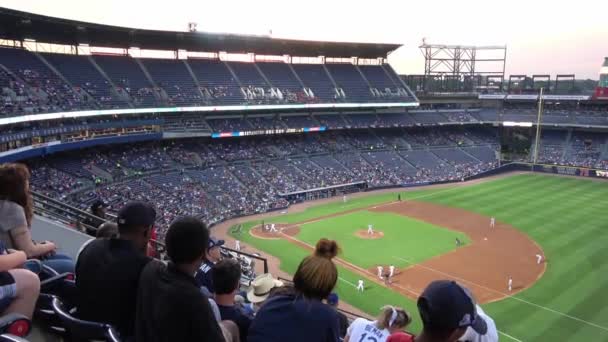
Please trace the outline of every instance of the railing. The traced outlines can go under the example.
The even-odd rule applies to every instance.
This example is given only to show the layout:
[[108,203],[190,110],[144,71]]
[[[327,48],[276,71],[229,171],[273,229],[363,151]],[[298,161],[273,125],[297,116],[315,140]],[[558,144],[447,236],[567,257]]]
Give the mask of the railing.
[[[35,192],[31,192],[34,199],[34,211],[39,215],[51,218],[82,231],[97,231],[99,227],[94,227],[82,222],[86,220],[101,220],[100,218],[89,213],[42,194]],[[239,256],[242,256],[260,261],[263,267],[263,273],[268,273],[269,269],[267,259],[255,254],[247,253],[223,246],[222,249],[227,252],[235,253]],[[166,249],[164,243],[151,238],[150,243],[153,249],[153,256],[162,260],[166,259]],[[109,213],[105,217],[112,221],[116,221],[116,216]]]

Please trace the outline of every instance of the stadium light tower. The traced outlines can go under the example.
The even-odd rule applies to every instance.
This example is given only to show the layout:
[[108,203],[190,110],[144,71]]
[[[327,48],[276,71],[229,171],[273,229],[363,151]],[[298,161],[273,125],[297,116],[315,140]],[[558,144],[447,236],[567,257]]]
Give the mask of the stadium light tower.
[[425,85],[425,91],[427,88],[427,80],[441,78],[449,84],[461,84],[460,81],[464,81],[464,89],[445,89],[449,91],[459,90],[470,91],[474,91],[476,87],[482,87],[484,80],[487,83],[488,78],[504,80],[506,62],[507,46],[476,46],[454,45],[428,44],[424,38],[422,43],[419,47],[425,59],[425,71],[424,75]]
[[536,164],[538,160],[538,152],[540,143],[541,125],[543,110],[543,92],[544,88],[541,87],[540,90],[538,106],[537,121],[536,133],[535,138],[535,145],[533,159],[533,163]]

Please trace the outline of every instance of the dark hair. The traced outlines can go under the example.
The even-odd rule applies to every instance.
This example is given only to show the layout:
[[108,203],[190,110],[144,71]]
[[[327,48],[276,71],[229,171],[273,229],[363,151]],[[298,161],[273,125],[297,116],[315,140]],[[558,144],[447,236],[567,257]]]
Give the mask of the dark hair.
[[194,217],[188,216],[178,218],[172,222],[165,236],[165,242],[167,254],[173,263],[178,264],[190,263],[202,257],[209,240],[209,232],[205,224],[200,220]]
[[214,288],[216,294],[229,294],[239,287],[241,275],[241,268],[239,263],[233,259],[224,259],[216,263],[212,268],[212,276]]
[[303,259],[298,268],[293,278],[294,286],[297,291],[308,298],[321,300],[327,298],[334,288],[337,282],[338,276],[337,267],[331,260],[339,253],[339,248],[335,240],[322,239],[317,242],[315,249],[314,254]]
[[398,307],[388,306],[384,306],[377,319],[376,325],[380,330],[387,329],[394,327],[399,329],[403,329],[411,323],[412,319],[408,312],[403,309]]
[[27,167],[24,164],[10,163],[0,165],[0,199],[10,201],[20,205],[24,210],[27,224],[30,228],[33,216],[33,202],[31,194],[26,189],[26,183],[28,183],[30,177],[30,173]]

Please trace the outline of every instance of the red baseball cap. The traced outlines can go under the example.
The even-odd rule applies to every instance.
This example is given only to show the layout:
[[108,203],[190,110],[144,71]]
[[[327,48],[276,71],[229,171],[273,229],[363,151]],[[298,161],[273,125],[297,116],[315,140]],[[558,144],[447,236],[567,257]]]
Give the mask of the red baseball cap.
[[396,332],[391,335],[387,338],[386,342],[412,342],[415,340],[414,339],[413,335],[408,334],[404,332]]

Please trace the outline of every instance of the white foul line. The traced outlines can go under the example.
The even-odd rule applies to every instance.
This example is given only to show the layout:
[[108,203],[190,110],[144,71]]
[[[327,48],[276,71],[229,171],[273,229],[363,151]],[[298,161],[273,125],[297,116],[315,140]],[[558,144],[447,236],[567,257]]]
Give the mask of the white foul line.
[[608,332],[608,328],[582,319],[547,307],[534,303],[528,301],[494,289],[492,289],[480,284],[443,272],[418,263],[414,263],[409,260],[403,258],[397,257],[393,257],[395,258],[409,263],[413,265],[427,269],[461,281],[466,282],[485,289],[505,296],[505,298],[513,299],[539,308],[562,316],[591,326]]
[[497,332],[515,341],[522,342],[523,342],[523,341],[516,338],[497,329]]

